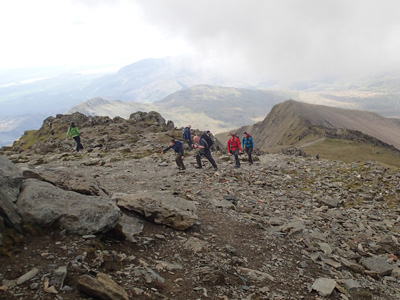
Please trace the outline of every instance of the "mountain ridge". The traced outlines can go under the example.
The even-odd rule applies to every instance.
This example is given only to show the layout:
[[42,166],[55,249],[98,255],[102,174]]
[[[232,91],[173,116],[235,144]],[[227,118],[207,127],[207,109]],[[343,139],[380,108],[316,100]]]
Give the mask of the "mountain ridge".
[[[319,105],[315,105],[299,102],[292,100],[288,100],[274,106],[264,120],[251,125],[241,127],[234,131],[241,135],[246,131],[250,132],[254,139],[258,148],[262,150],[273,152],[277,152],[285,148],[299,146],[315,141],[322,141],[321,138],[326,137],[342,140],[348,139],[361,144],[376,145],[395,152],[399,151],[400,147],[400,127],[398,123],[393,120],[372,112],[357,110],[344,109]],[[222,133],[215,136],[221,141],[226,140],[226,133]],[[376,139],[383,142],[383,144],[373,140]]]

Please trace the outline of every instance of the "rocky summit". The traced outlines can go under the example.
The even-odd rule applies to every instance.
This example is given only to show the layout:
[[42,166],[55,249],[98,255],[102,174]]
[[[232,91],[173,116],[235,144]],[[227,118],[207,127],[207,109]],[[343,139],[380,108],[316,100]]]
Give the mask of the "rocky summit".
[[[253,165],[248,165],[243,155],[241,168],[235,170],[232,156],[228,157],[219,143],[212,153],[218,166],[217,172],[203,159],[203,169],[195,169],[195,151],[185,152],[185,172],[176,168],[174,152],[159,153],[168,146],[169,138],[180,138],[180,131],[155,112],[132,114],[129,120],[100,117],[88,117],[78,114],[57,116],[46,120],[40,130],[27,133],[11,147],[3,148],[0,157],[0,299],[219,299],[223,300],[352,299],[400,299],[400,247],[399,170],[373,162],[347,163],[296,155],[300,151],[290,151],[285,154],[258,154]],[[70,121],[76,121],[82,134],[83,152],[73,153],[73,142],[63,140]]]

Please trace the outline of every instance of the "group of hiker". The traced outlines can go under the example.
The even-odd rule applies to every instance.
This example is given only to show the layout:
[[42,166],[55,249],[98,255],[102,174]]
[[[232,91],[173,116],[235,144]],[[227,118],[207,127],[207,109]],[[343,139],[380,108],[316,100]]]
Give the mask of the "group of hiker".
[[[195,135],[192,140],[191,133],[191,125],[189,125],[182,130],[182,137],[187,143],[189,151],[196,149],[198,150],[196,157],[197,166],[194,168],[201,169],[202,167],[201,158],[204,157],[210,162],[215,171],[218,170],[217,165],[211,154],[211,148],[214,142],[209,130],[199,136]],[[236,134],[231,133],[228,135],[227,146],[228,155],[233,155],[235,160],[235,168],[240,168],[240,163],[239,155],[242,151],[242,149],[247,153],[249,165],[253,165],[252,154],[255,145],[250,134],[245,131],[241,143]],[[181,171],[186,169],[183,161],[184,157],[184,144],[179,140],[171,139],[168,147],[160,153],[164,153],[172,148],[176,154],[176,164]],[[67,132],[66,137],[72,136],[76,143],[76,147],[74,152],[78,152],[84,149],[81,143],[80,138],[81,135],[78,128],[74,122],[71,122]]]
[[[204,156],[211,164],[215,171],[219,169],[218,168],[211,154],[211,147],[213,144],[213,140],[210,131],[205,132],[199,136],[197,135],[191,138],[191,125],[189,125],[182,130],[182,137],[188,145],[189,151],[193,149],[197,149],[196,159],[197,165],[195,168],[200,169],[202,168],[201,158]],[[245,132],[241,143],[236,134],[230,133],[227,142],[227,150],[229,155],[233,155],[235,159],[235,168],[240,168],[240,163],[239,155],[242,151],[242,149],[247,153],[249,165],[253,165],[252,154],[255,145],[250,134]],[[172,148],[176,154],[176,164],[181,171],[186,169],[183,162],[184,156],[184,144],[179,140],[171,139],[168,147],[160,153],[164,153]]]

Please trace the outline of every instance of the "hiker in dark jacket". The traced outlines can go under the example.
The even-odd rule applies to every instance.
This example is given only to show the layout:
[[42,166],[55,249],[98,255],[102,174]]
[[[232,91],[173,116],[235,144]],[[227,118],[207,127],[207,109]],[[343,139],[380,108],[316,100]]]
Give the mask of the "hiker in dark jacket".
[[66,136],[66,138],[67,140],[70,134],[75,141],[76,143],[76,149],[73,151],[75,152],[79,152],[79,151],[84,149],[80,141],[80,133],[77,126],[76,126],[74,122],[71,122],[70,127],[69,126]]
[[213,167],[216,172],[218,169],[216,164],[213,158],[212,159],[210,148],[207,142],[204,138],[200,138],[199,136],[195,136],[194,135],[193,140],[195,144],[194,147],[198,149],[198,152],[196,156],[196,160],[198,165],[194,168],[200,169],[202,168],[201,157],[202,156],[206,157]]
[[227,141],[227,145],[228,155],[232,155],[233,154],[235,158],[235,168],[239,168],[240,166],[239,154],[241,151],[241,146],[239,138],[234,134],[230,133]]
[[183,137],[187,143],[189,148],[189,151],[192,150],[193,146],[193,144],[191,136],[191,125],[187,125],[189,126],[185,127],[184,131],[184,135]]
[[244,136],[242,139],[242,147],[246,152],[248,156],[249,165],[252,165],[253,163],[252,156],[252,152],[254,147],[254,143],[252,137],[246,132],[244,132]]
[[178,140],[171,139],[170,142],[170,146],[165,149],[161,152],[162,154],[171,149],[172,149],[175,151],[176,155],[176,160],[175,160],[177,165],[180,170],[185,170],[185,167],[183,162],[184,154],[184,148],[182,142]]

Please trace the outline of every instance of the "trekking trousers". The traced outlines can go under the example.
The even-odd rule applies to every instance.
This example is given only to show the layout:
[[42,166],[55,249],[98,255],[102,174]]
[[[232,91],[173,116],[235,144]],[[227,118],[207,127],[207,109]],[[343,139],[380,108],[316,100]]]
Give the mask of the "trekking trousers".
[[77,152],[83,149],[84,149],[84,148],[81,143],[80,140],[80,136],[76,136],[72,138],[75,140],[76,144],[76,150]]
[[245,150],[248,156],[248,160],[250,164],[253,164],[252,155],[253,147],[245,147]]
[[201,156],[202,156],[206,157],[211,164],[216,170],[217,166],[214,160],[211,155],[211,153],[209,149],[206,149],[205,151],[201,153],[199,151],[198,154],[196,156],[196,160],[199,167],[202,167],[201,160]]
[[185,168],[181,154],[177,154],[176,156],[176,160],[175,160],[178,167],[179,168],[184,170]]
[[237,149],[231,152],[234,156],[235,158],[235,166],[240,166],[239,153],[239,149]]
[[193,149],[193,144],[191,138],[190,138],[185,141],[187,142],[189,149],[189,151]]

